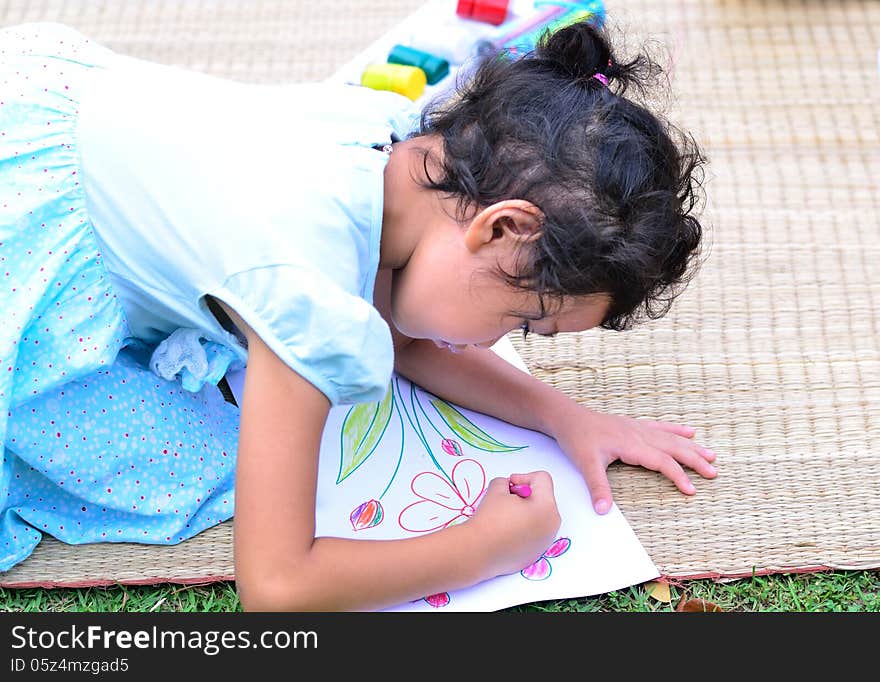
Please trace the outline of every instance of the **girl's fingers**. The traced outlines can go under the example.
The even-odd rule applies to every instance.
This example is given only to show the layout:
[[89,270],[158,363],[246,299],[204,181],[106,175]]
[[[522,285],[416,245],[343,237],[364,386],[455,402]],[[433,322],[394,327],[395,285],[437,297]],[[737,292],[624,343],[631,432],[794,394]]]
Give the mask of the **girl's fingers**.
[[654,448],[649,457],[643,458],[643,466],[650,469],[657,471],[665,476],[673,482],[680,491],[686,494],[691,495],[695,494],[696,490],[693,484],[678,461],[668,453],[658,448]]
[[[716,454],[711,450],[695,443],[691,440],[695,432],[693,427],[666,422],[656,421],[650,423],[663,431],[686,439],[685,448],[689,448],[697,453],[704,461],[711,462],[716,459]],[[704,467],[702,462],[698,462],[696,466],[691,466],[696,470],[701,471],[715,471],[710,467],[708,468]],[[677,446],[671,445],[669,449],[673,452],[682,452]],[[687,459],[686,464],[691,465],[690,457]]]
[[610,485],[608,481],[606,470],[606,465],[599,457],[593,457],[587,459],[582,468],[582,473],[590,494],[595,511],[600,515],[608,512],[611,508],[613,499]]
[[678,435],[687,438],[691,438],[695,435],[696,431],[694,427],[663,421],[649,421],[650,424],[664,431]]
[[685,460],[678,460],[680,461],[688,466],[704,478],[711,479],[717,477],[717,471],[714,466],[705,459],[700,454],[696,454]]
[[552,477],[547,471],[541,470],[520,474],[510,474],[509,481],[514,484],[524,485],[529,485],[532,490],[543,491],[550,495],[554,495],[554,486]]
[[713,451],[709,449],[704,447],[698,446],[697,448],[700,455],[706,460],[710,462],[714,461],[716,459],[716,455]]
[[530,484],[532,483],[532,477],[530,474],[520,473],[511,473],[508,477],[509,483],[517,485]]
[[697,446],[688,440],[673,437],[663,446],[667,454],[672,457],[679,463],[687,466],[695,471],[704,478],[714,478],[717,474],[716,470],[708,460],[705,454],[705,448]]

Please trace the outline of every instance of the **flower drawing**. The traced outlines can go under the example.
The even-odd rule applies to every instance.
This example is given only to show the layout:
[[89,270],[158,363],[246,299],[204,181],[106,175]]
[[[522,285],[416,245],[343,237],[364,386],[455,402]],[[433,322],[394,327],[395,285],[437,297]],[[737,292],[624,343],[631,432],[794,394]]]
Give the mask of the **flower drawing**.
[[521,575],[527,579],[535,581],[548,579],[552,572],[552,568],[549,559],[558,557],[566,552],[569,548],[571,544],[570,539],[564,537],[556,540],[542,555],[538,560],[521,571]]
[[451,599],[448,592],[443,592],[424,597],[424,601],[434,608],[441,608],[449,604]]
[[475,513],[475,508],[486,488],[486,477],[484,469],[475,459],[465,459],[459,461],[451,471],[451,481],[433,472],[421,472],[412,479],[411,490],[419,499],[405,507],[399,515],[398,522],[401,528],[408,531],[418,533],[428,532],[451,526],[465,521]]
[[444,438],[441,443],[441,447],[443,451],[452,456],[461,457],[463,453],[461,446],[456,440],[449,438]]
[[353,528],[356,531],[374,527],[383,521],[384,515],[384,511],[381,504],[378,500],[372,499],[355,508],[350,514],[349,518]]

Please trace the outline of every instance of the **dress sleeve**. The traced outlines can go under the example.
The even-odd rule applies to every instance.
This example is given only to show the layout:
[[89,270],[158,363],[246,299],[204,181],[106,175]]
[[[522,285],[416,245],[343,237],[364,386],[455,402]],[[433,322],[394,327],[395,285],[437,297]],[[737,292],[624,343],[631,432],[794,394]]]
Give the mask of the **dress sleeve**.
[[379,312],[365,300],[342,289],[336,282],[319,272],[292,265],[274,265],[251,269],[229,276],[222,290],[210,293],[230,305],[283,362],[323,392],[332,405],[379,401],[384,397],[391,379],[394,356],[390,330]]
[[388,122],[400,140],[406,139],[411,132],[417,132],[420,126],[421,109],[405,96],[391,91],[381,91],[373,90],[373,96],[386,101]]

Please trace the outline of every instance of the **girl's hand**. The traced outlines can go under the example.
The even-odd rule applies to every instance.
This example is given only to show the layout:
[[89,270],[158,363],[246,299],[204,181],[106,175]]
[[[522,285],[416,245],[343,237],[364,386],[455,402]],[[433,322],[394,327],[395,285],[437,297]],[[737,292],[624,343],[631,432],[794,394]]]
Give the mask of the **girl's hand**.
[[[474,516],[467,523],[478,529],[480,541],[489,555],[489,570],[492,576],[515,573],[536,561],[555,540],[561,521],[554,494],[552,478],[545,470],[522,474],[513,474],[508,478],[492,478]],[[510,491],[509,483],[530,485],[531,493],[526,499]]]
[[606,472],[608,466],[617,459],[629,465],[638,465],[661,473],[671,480],[681,492],[691,496],[697,491],[682,466],[687,466],[708,480],[718,475],[711,463],[716,457],[714,452],[692,441],[695,431],[692,427],[661,421],[652,421],[594,412],[574,403],[570,409],[561,413],[554,432],[558,444],[581,471],[590,492],[595,511],[600,514],[606,513],[612,506],[612,495]]

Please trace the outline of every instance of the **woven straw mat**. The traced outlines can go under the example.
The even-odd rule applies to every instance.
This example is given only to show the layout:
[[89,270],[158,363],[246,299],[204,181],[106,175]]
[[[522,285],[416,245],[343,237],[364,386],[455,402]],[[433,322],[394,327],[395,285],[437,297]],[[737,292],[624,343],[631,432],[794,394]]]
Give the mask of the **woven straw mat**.
[[[708,158],[702,214],[707,237],[701,270],[665,317],[624,332],[594,330],[549,339],[511,337],[532,373],[596,410],[687,423],[698,427],[698,440],[718,452],[716,480],[694,478],[698,494],[686,498],[661,474],[616,463],[609,470],[615,500],[661,573],[670,578],[733,577],[765,573],[880,568],[880,455],[869,446],[880,440],[880,352],[878,348],[880,169],[878,134],[880,3],[864,0],[634,0],[606,3],[609,29],[627,35],[623,53],[648,44],[670,72],[673,96],[665,102],[667,116],[694,135]],[[422,4],[417,0],[349,0],[321,3],[262,0],[112,2],[8,0],[0,3],[1,25],[40,20],[63,21],[123,53],[253,82],[315,80],[328,76]],[[208,582],[233,577],[231,526],[228,522],[175,547],[111,544],[70,547],[46,537],[29,559],[0,577],[5,586]]]

